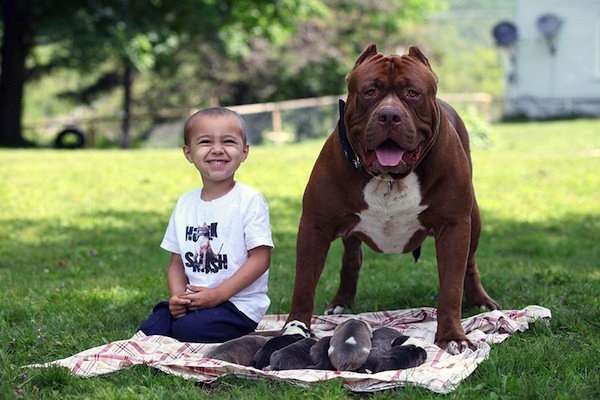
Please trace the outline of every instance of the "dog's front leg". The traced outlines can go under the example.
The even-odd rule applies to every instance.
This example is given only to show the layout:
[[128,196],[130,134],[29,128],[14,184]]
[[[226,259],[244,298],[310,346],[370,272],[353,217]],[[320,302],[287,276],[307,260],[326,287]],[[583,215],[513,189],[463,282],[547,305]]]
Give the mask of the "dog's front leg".
[[463,289],[470,239],[470,220],[466,218],[462,221],[452,224],[448,224],[435,231],[435,241],[440,287],[435,344],[452,352],[462,352],[466,346],[472,347],[471,343],[467,338],[461,324],[461,308]]
[[310,322],[314,306],[314,300],[316,287],[323,269],[326,257],[331,243],[334,239],[335,232],[324,224],[319,225],[315,218],[308,217],[303,213],[299,227],[296,250],[296,270],[295,283],[292,301],[291,310],[288,317],[287,322],[296,321],[300,321],[310,328]]

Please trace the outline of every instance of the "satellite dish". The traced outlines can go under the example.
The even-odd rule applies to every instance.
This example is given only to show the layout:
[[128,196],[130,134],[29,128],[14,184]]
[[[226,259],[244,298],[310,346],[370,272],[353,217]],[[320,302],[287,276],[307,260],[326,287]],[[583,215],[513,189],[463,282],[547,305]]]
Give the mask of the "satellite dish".
[[556,35],[559,33],[563,21],[559,17],[554,14],[549,13],[541,15],[537,20],[536,23],[538,29],[542,34],[545,38],[548,46],[552,55],[554,55],[556,51],[555,40]]
[[492,31],[492,34],[495,40],[497,46],[502,47],[509,47],[513,45],[518,39],[518,32],[516,26],[511,22],[506,21],[502,21],[495,25]]
[[540,32],[547,38],[551,38],[555,36],[559,31],[562,25],[562,20],[557,16],[553,14],[545,14],[540,16],[537,20],[537,27]]

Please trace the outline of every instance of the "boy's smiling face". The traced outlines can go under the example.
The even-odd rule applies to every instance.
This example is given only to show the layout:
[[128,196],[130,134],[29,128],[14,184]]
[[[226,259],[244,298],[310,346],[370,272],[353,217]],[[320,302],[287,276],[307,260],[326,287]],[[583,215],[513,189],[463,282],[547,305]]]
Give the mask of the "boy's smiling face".
[[204,186],[229,182],[233,182],[235,172],[248,155],[249,146],[245,142],[239,120],[232,116],[198,116],[189,121],[189,143],[182,148],[188,161],[196,166],[202,177]]

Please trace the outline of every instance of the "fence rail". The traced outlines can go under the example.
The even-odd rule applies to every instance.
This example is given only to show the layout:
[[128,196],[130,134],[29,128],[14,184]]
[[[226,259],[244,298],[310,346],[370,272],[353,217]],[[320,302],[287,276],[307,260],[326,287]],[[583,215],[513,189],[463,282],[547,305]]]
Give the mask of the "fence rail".
[[[310,137],[326,135],[335,125],[337,118],[337,103],[340,98],[344,99],[346,95],[338,95],[298,99],[274,102],[229,106],[227,107],[245,116],[251,131],[250,142],[259,143],[266,139],[276,142],[282,142],[293,139],[300,140],[305,137]],[[117,141],[120,127],[120,114],[105,116],[82,116],[54,118],[41,120],[26,127],[34,139],[51,139],[65,127],[74,127],[85,133],[87,146],[94,146],[99,136],[109,140]],[[132,128],[135,133],[132,137],[145,140],[151,138],[157,130],[162,136],[179,138],[183,121],[196,109],[172,109],[156,114],[132,114]],[[493,97],[486,93],[442,93],[439,97],[460,109],[474,108],[480,116],[489,121],[492,117]],[[166,140],[172,145],[178,145],[171,140]]]

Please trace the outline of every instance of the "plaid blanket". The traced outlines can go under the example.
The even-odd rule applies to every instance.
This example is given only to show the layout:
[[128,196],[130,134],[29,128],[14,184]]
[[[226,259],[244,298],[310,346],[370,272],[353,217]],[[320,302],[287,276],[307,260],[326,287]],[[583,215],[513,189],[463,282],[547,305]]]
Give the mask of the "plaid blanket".
[[[352,315],[313,316],[311,327],[317,338],[331,335],[336,325],[350,318],[357,318],[368,323],[375,329],[386,326],[396,329],[410,337],[408,343],[423,347],[429,356],[424,364],[416,368],[367,374],[353,372],[312,370],[264,371],[204,357],[206,353],[217,344],[184,343],[165,336],[146,336],[139,331],[130,339],[113,342],[87,350],[67,358],[43,364],[34,364],[27,367],[61,366],[68,368],[75,375],[87,377],[110,373],[135,365],[144,364],[184,378],[209,383],[227,374],[245,377],[279,380],[302,385],[332,379],[341,379],[345,387],[356,392],[371,392],[408,385],[417,385],[438,393],[447,393],[453,391],[461,381],[470,375],[489,354],[491,344],[502,342],[513,333],[527,330],[529,323],[539,319],[551,319],[551,310],[538,306],[529,306],[524,309],[486,312],[461,321],[468,338],[478,347],[475,351],[468,349],[459,354],[452,355],[433,344],[436,327],[436,308],[425,308],[367,313]],[[256,331],[264,331],[281,329],[286,319],[286,315],[265,315]]]

